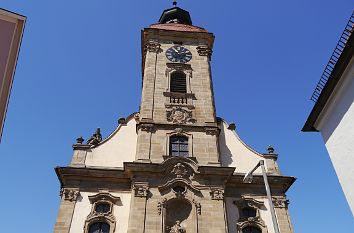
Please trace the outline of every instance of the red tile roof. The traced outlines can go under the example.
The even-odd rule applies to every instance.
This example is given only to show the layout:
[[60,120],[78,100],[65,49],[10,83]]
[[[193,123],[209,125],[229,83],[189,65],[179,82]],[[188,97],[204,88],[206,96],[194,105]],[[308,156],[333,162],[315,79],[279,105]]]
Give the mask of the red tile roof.
[[150,28],[153,28],[165,30],[181,31],[194,32],[208,32],[207,30],[203,28],[190,25],[174,23],[167,23],[165,24],[154,24],[150,25]]

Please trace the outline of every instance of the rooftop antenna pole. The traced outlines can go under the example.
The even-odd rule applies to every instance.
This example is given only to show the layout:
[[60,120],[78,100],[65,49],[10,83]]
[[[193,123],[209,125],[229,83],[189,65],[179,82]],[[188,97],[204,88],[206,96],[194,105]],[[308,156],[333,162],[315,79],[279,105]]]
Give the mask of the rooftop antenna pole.
[[175,8],[177,4],[177,0],[174,0],[173,2],[173,6],[175,6]]

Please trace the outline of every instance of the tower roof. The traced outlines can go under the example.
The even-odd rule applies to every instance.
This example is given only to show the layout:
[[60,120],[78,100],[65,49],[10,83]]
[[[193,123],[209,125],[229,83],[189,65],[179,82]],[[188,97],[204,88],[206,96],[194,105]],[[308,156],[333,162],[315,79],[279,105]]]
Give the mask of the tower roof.
[[183,24],[192,25],[192,21],[189,12],[180,8],[175,6],[175,7],[168,9],[164,10],[159,20],[160,25],[161,24],[168,23],[178,23]]

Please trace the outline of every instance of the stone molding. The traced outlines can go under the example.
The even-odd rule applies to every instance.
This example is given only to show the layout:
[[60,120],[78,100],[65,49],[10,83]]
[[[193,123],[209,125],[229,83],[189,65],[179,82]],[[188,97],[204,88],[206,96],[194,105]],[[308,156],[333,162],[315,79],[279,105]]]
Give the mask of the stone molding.
[[150,133],[154,132],[156,130],[154,124],[148,123],[141,123],[137,125],[137,129],[143,131]]
[[204,127],[204,129],[207,135],[219,135],[220,130],[218,129],[220,128],[214,127]]
[[65,200],[72,202],[76,202],[80,194],[79,190],[77,189],[67,188],[63,188],[60,193],[60,196]]

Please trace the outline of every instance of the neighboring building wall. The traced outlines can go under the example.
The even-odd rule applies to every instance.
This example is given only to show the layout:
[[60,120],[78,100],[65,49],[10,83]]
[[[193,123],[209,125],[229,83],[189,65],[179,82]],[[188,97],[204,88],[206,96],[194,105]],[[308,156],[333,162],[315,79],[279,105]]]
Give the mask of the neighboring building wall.
[[354,181],[354,171],[353,167],[354,161],[354,102],[353,104],[354,96],[354,58],[352,58],[343,75],[341,81],[336,88],[332,98],[327,104],[320,118],[321,120],[318,125],[317,128],[321,133],[328,151],[339,180],[352,211],[354,210],[354,191],[353,187]]
[[1,138],[5,116],[7,110],[7,106],[9,99],[12,84],[16,66],[21,41],[26,18],[26,17],[10,12],[0,9],[0,141]]

